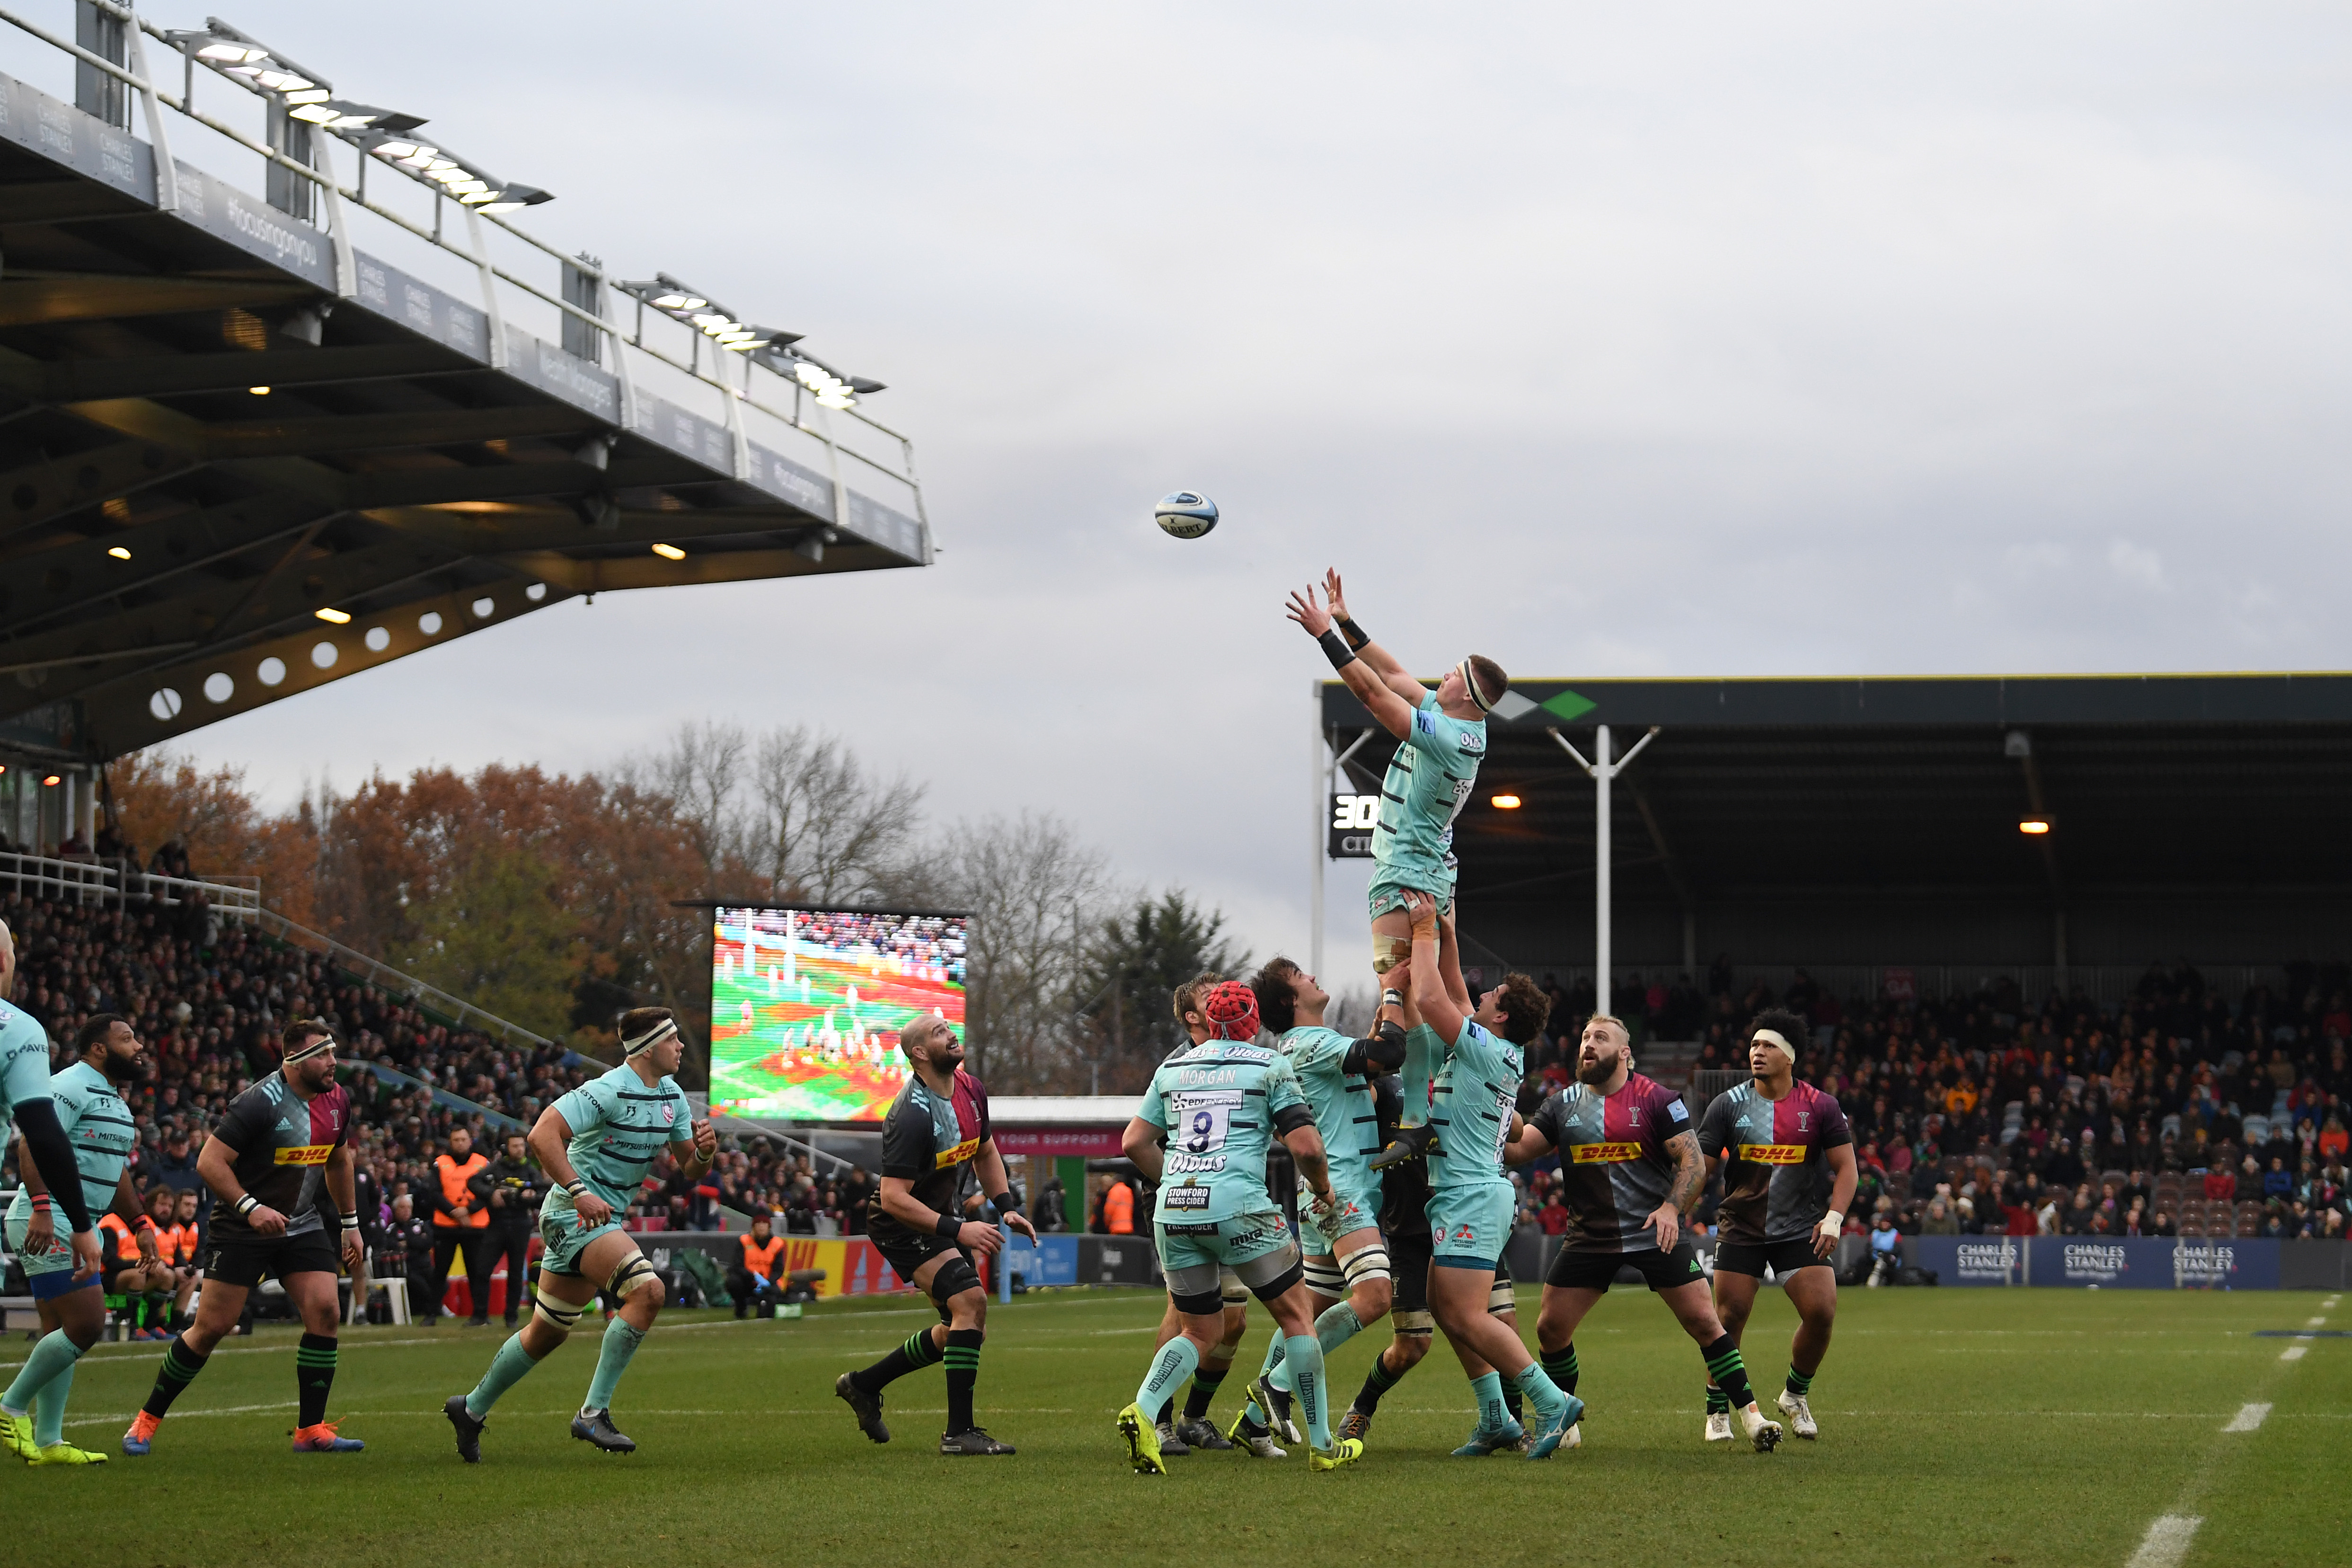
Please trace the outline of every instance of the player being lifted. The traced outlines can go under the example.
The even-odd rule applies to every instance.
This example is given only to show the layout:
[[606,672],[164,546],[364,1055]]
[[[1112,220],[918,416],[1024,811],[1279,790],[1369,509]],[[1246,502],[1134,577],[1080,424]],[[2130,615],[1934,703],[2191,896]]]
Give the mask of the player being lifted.
[[619,1019],[624,1064],[570,1091],[541,1114],[526,1142],[551,1185],[539,1215],[543,1249],[532,1318],[502,1343],[476,1388],[444,1403],[461,1459],[478,1464],[487,1416],[500,1396],[565,1342],[601,1288],[620,1305],[606,1323],[587,1396],[569,1426],[572,1437],[608,1453],[633,1453],[636,1444],[615,1428],[609,1407],[617,1385],[666,1302],[665,1286],[620,1220],[653,1163],[666,1150],[689,1184],[709,1171],[717,1153],[717,1139],[708,1120],[698,1120],[674,1077],[683,1056],[683,1041],[669,1009],[639,1007]]
[[1575,1082],[1546,1102],[1506,1151],[1509,1164],[1524,1164],[1559,1149],[1561,1187],[1575,1227],[1554,1260],[1543,1291],[1537,1332],[1546,1370],[1571,1389],[1580,1371],[1572,1342],[1575,1330],[1625,1266],[1635,1268],[1699,1346],[1711,1377],[1738,1412],[1744,1431],[1758,1452],[1775,1448],[1782,1429],[1757,1410],[1738,1344],[1717,1321],[1696,1251],[1681,1232],[1681,1222],[1705,1188],[1706,1168],[1681,1096],[1631,1069],[1630,1040],[1620,1019],[1595,1014],[1581,1035]]
[[1011,1456],[1016,1451],[973,1423],[974,1395],[986,1319],[986,1291],[970,1255],[995,1256],[1004,1239],[994,1225],[962,1218],[957,1198],[964,1167],[969,1164],[999,1217],[1035,1244],[1036,1235],[992,1140],[985,1087],[963,1070],[964,1046],[945,1019],[930,1014],[906,1022],[898,1043],[913,1071],[884,1122],[879,1210],[869,1222],[869,1239],[895,1273],[930,1296],[941,1322],[914,1334],[871,1366],[838,1376],[834,1392],[850,1406],[864,1433],[877,1444],[889,1441],[880,1391],[892,1380],[934,1362],[944,1362],[949,1413],[939,1451],[947,1456]]
[[[1379,1150],[1380,1124],[1370,1079],[1393,1071],[1404,1057],[1405,1033],[1393,1020],[1381,1020],[1372,1038],[1355,1040],[1323,1024],[1330,998],[1312,976],[1277,956],[1264,965],[1250,983],[1263,1021],[1289,1063],[1317,1123],[1339,1212],[1327,1239],[1325,1226],[1311,1223],[1299,1228],[1305,1281],[1317,1311],[1315,1334],[1325,1356],[1389,1312],[1392,1291],[1390,1253],[1379,1227],[1379,1186],[1366,1161]],[[1276,1336],[1270,1346],[1249,1407],[1236,1425],[1235,1440],[1255,1437],[1255,1427],[1287,1428],[1291,1391],[1285,1339]]]
[[[1234,1447],[1206,1419],[1216,1393],[1228,1375],[1246,1327],[1245,1306],[1250,1292],[1229,1266],[1219,1272],[1223,1329],[1220,1342],[1204,1354],[1192,1381],[1181,1417],[1175,1417],[1172,1393],[1154,1419],[1162,1458],[1184,1457],[1196,1448],[1223,1452]],[[1171,1055],[1171,1059],[1212,1038],[1199,998],[1223,980],[1223,976],[1205,971],[1175,988],[1171,1009],[1189,1040]],[[1183,1316],[1171,1296],[1164,1312],[1155,1350],[1182,1333]],[[1267,1437],[1256,1451],[1262,1457],[1285,1457]]]
[[[323,1020],[295,1021],[284,1030],[281,1066],[233,1099],[199,1151],[196,1170],[215,1196],[196,1320],[171,1342],[149,1396],[121,1441],[125,1456],[144,1456],[169,1406],[200,1372],[221,1338],[236,1330],[250,1291],[268,1275],[276,1275],[304,1328],[295,1356],[299,1416],[292,1446],[297,1452],[352,1452],[364,1447],[359,1439],[341,1437],[324,1417],[338,1361],[338,1260],[356,1278],[365,1260],[356,1210],[349,1094],[334,1082],[336,1040]],[[319,1206],[322,1196],[332,1198],[341,1242]]]
[[[1751,1082],[1717,1095],[1701,1119],[1697,1140],[1711,1176],[1720,1167],[1725,1180],[1714,1272],[1714,1301],[1724,1328],[1735,1344],[1740,1343],[1766,1266],[1770,1267],[1801,1318],[1779,1406],[1799,1438],[1818,1437],[1808,1394],[1829,1344],[1837,1303],[1833,1258],[1843,1220],[1856,1188],[1858,1167],[1847,1121],[1835,1098],[1793,1077],[1798,1051],[1808,1027],[1793,1013],[1773,1009],[1759,1014],[1749,1028]],[[1727,1441],[1732,1437],[1727,1396],[1712,1380],[1706,1391],[1706,1440]]]
[[[100,1338],[106,1312],[100,1277],[76,1278],[74,1254],[54,1239],[51,1197],[37,1165],[19,1142],[18,1166],[25,1178],[5,1217],[10,1248],[21,1258],[46,1334],[35,1346],[16,1379],[0,1397],[0,1438],[10,1451],[36,1465],[104,1463],[107,1456],[65,1444],[61,1427],[79,1357]],[[125,1166],[139,1140],[132,1115],[118,1091],[145,1081],[151,1067],[143,1045],[128,1020],[110,1013],[90,1017],[78,1034],[78,1058],[49,1080],[52,1103],[74,1151],[83,1204],[129,1219],[137,1232],[140,1259],[148,1266],[156,1263],[156,1225],[142,1212]]]
[[1489,1312],[1496,1265],[1512,1230],[1517,1191],[1503,1167],[1522,1070],[1522,1046],[1536,1035],[1548,1014],[1549,1000],[1527,975],[1513,974],[1482,998],[1475,1015],[1467,1017],[1440,978],[1436,900],[1414,889],[1405,894],[1412,923],[1411,1000],[1444,1051],[1432,1087],[1428,1124],[1433,1129],[1427,1211],[1433,1248],[1427,1296],[1437,1323],[1454,1347],[1478,1399],[1478,1424],[1465,1449],[1480,1454],[1517,1443],[1523,1432],[1508,1416],[1501,1379],[1515,1380],[1536,1422],[1526,1458],[1545,1458],[1559,1447],[1580,1416],[1582,1403],[1559,1388],[1528,1354],[1519,1337]]
[[[1391,972],[1411,960],[1412,924],[1403,905],[1408,890],[1428,893],[1438,910],[1444,966],[1459,970],[1453,950],[1453,823],[1469,800],[1486,746],[1486,716],[1507,691],[1508,676],[1491,658],[1471,653],[1445,675],[1433,693],[1370,638],[1348,613],[1339,575],[1332,570],[1324,580],[1328,609],[1317,605],[1314,586],[1291,596],[1286,614],[1317,638],[1339,676],[1381,726],[1400,742],[1383,779],[1369,897],[1376,983],[1389,987]],[[1398,1140],[1369,1162],[1376,1170],[1425,1153],[1430,1136],[1426,1106],[1434,1061],[1426,1052],[1409,1050],[1402,1070],[1404,1113]],[[1392,1001],[1383,997],[1383,1014],[1401,1019]]]
[[1159,1182],[1154,1232],[1168,1287],[1184,1318],[1183,1333],[1157,1350],[1134,1400],[1119,1415],[1118,1425],[1138,1473],[1166,1474],[1150,1416],[1216,1344],[1223,1330],[1219,1270],[1230,1266],[1268,1308],[1286,1342],[1297,1401],[1307,1416],[1311,1470],[1333,1470],[1361,1457],[1360,1441],[1333,1440],[1328,1429],[1325,1369],[1297,1246],[1265,1183],[1265,1162],[1272,1141],[1279,1136],[1314,1194],[1315,1211],[1328,1226],[1339,1217],[1321,1139],[1288,1061],[1277,1052],[1253,1044],[1261,1022],[1250,988],[1228,980],[1201,998],[1213,1038],[1160,1065],[1123,1135],[1123,1151],[1149,1180]]

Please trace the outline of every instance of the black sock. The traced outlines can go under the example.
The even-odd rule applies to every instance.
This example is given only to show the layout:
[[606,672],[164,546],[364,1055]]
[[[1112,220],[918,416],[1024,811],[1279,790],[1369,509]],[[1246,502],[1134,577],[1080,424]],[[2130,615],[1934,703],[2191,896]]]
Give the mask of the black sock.
[[304,1333],[298,1344],[296,1365],[299,1402],[298,1427],[307,1428],[323,1421],[338,1360],[338,1339]]
[[1722,1392],[1733,1410],[1741,1409],[1754,1402],[1739,1346],[1727,1333],[1702,1350],[1712,1381]]
[[163,1362],[143,1407],[146,1413],[159,1418],[166,1415],[173,1402],[203,1369],[209,1356],[194,1353],[182,1335],[175,1337],[168,1345]]
[[954,1434],[971,1429],[973,1425],[973,1398],[984,1332],[975,1329],[950,1332],[943,1357],[948,1396],[948,1433]]
[[1379,1403],[1383,1395],[1397,1385],[1404,1375],[1401,1372],[1391,1372],[1387,1364],[1385,1348],[1376,1358],[1352,1406],[1356,1412],[1368,1416],[1376,1414]]
[[941,1353],[934,1342],[930,1330],[925,1329],[918,1332],[871,1366],[852,1374],[852,1383],[866,1393],[876,1392],[898,1377],[940,1359]]
[[144,1296],[144,1326],[152,1330],[161,1329],[168,1320],[171,1298],[167,1292],[147,1292]]
[[1546,1353],[1541,1357],[1542,1368],[1554,1384],[1565,1394],[1576,1394],[1580,1371],[1574,1348],[1571,1343],[1554,1353]]
[[1730,1408],[1729,1401],[1723,1390],[1713,1382],[1709,1382],[1705,1390],[1706,1410],[1707,1415],[1727,1414]]
[[1520,1421],[1524,1412],[1523,1396],[1516,1378],[1505,1378],[1502,1385],[1504,1399],[1509,1417],[1516,1422]]
[[1213,1367],[1202,1364],[1195,1372],[1184,1406],[1185,1419],[1205,1419],[1218,1390],[1228,1373],[1229,1367]]

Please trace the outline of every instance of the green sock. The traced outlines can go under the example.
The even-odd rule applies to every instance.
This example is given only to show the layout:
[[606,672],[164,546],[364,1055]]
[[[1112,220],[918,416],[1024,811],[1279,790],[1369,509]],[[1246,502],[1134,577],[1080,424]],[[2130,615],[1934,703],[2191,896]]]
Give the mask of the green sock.
[[1161,1406],[1172,1398],[1173,1391],[1193,1374],[1199,1364],[1199,1351],[1189,1337],[1180,1333],[1156,1354],[1133,1401],[1150,1418],[1155,1419]]
[[1363,1385],[1351,1406],[1355,1411],[1368,1416],[1376,1414],[1380,1399],[1402,1379],[1402,1373],[1391,1373],[1387,1369],[1384,1352],[1376,1356]]
[[[1328,1309],[1316,1319],[1316,1339],[1326,1355],[1362,1331],[1362,1324],[1349,1303],[1343,1300]],[[1270,1375],[1275,1386],[1286,1392],[1292,1392],[1289,1365],[1286,1361]]]
[[33,1412],[37,1395],[51,1379],[69,1371],[83,1353],[60,1329],[50,1332],[37,1343],[16,1378],[0,1397],[0,1406],[19,1415]]
[[646,1334],[616,1314],[607,1324],[602,1342],[599,1360],[583,1410],[609,1410],[612,1395]]
[[1304,1410],[1309,1442],[1314,1448],[1327,1449],[1331,1447],[1325,1385],[1325,1365],[1322,1349],[1313,1335],[1288,1336],[1286,1359],[1295,1380],[1295,1397]]
[[1565,1394],[1575,1394],[1580,1373],[1576,1353],[1571,1343],[1556,1353],[1544,1354],[1541,1358],[1542,1368],[1550,1380]]
[[467,1409],[477,1420],[485,1417],[498,1399],[537,1364],[523,1344],[520,1330],[503,1343],[478,1385],[467,1397]]
[[1705,1386],[1706,1410],[1707,1415],[1728,1414],[1730,1407],[1728,1398],[1717,1385],[1711,1382]]
[[34,1399],[35,1434],[36,1446],[44,1449],[62,1442],[62,1427],[68,1397],[75,1374],[75,1365],[68,1364],[42,1387]]
[[1808,1396],[1815,1375],[1800,1372],[1792,1363],[1789,1368],[1786,1380],[1786,1390],[1792,1395],[1801,1397]]
[[1754,1401],[1740,1349],[1727,1333],[1701,1349],[1712,1383],[1722,1390],[1733,1410],[1742,1409]]
[[1499,1374],[1491,1371],[1470,1380],[1473,1393],[1478,1407],[1478,1425],[1482,1431],[1499,1431],[1508,1419],[1503,1399]]

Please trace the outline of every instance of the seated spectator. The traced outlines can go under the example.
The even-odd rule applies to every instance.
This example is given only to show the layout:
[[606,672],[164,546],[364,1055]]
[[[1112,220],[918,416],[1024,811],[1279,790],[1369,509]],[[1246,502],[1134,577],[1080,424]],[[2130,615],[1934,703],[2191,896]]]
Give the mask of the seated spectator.
[[1882,1211],[1875,1218],[1869,1239],[1870,1254],[1874,1264],[1867,1283],[1874,1287],[1892,1282],[1901,1267],[1902,1260],[1901,1240],[1893,1214]]
[[2156,1212],[2153,1222],[2147,1233],[2153,1237],[2168,1239],[2178,1237],[2178,1224],[2170,1213],[2159,1207]]
[[2352,1132],[2348,1132],[2340,1115],[2331,1110],[2317,1134],[2314,1145],[2316,1156],[2324,1163],[2343,1160],[2352,1150]]
[[2093,1233],[2093,1221],[2100,1217],[2100,1211],[2093,1205],[2087,1186],[2077,1186],[2070,1205],[2060,1217],[2060,1233],[2071,1236],[2087,1235]]
[[1960,1234],[1958,1219],[1951,1204],[1941,1195],[1930,1199],[1920,1221],[1919,1228],[1922,1235],[1948,1236]]
[[2238,1183],[2234,1173],[2226,1165],[2208,1169],[2203,1180],[2202,1190],[2205,1199],[2210,1202],[2233,1202],[2238,1193]]
[[1554,1190],[1537,1217],[1537,1222],[1547,1236],[1557,1238],[1562,1236],[1571,1222],[1572,1217],[1563,1202],[1561,1192]]
[[2284,1158],[2273,1156],[2269,1163],[2269,1169],[2263,1175],[2262,1196],[2265,1201],[2292,1199],[2295,1185],[2294,1174],[2288,1170]]

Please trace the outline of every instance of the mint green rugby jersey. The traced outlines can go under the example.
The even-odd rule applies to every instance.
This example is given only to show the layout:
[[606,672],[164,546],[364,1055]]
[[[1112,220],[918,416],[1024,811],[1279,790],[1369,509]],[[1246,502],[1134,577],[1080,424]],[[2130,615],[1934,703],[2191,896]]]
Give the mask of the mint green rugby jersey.
[[1268,1152],[1276,1134],[1314,1122],[1289,1061],[1276,1051],[1240,1041],[1209,1040],[1160,1063],[1136,1112],[1138,1117],[1167,1133],[1167,1146],[1154,1218],[1162,1224],[1206,1223],[1229,1219],[1274,1207],[1265,1181]]
[[[554,1106],[572,1133],[567,1155],[581,1180],[618,1212],[636,1198],[647,1169],[668,1145],[691,1143],[692,1104],[671,1078],[664,1077],[650,1090],[633,1068],[625,1063],[566,1092]],[[548,1212],[569,1213],[573,1206],[569,1192],[556,1186],[542,1203],[542,1219]]]
[[[137,1131],[132,1113],[103,1073],[85,1061],[77,1061],[49,1079],[48,1091],[61,1124],[71,1144],[91,1222],[113,1207],[121,1176],[137,1145]],[[30,1216],[29,1193],[21,1186],[11,1207],[12,1217]]]
[[1339,1031],[1320,1026],[1297,1026],[1276,1040],[1293,1071],[1324,1143],[1334,1188],[1357,1193],[1378,1191],[1368,1160],[1380,1147],[1378,1119],[1369,1078],[1345,1073],[1343,1064],[1356,1040]]
[[1432,1188],[1466,1186],[1507,1179],[1502,1155],[1523,1074],[1522,1049],[1465,1019],[1459,1039],[1445,1050],[1444,1061],[1433,1079],[1430,1120],[1439,1148],[1428,1160]]
[[[1373,857],[1378,867],[1442,876],[1451,852],[1454,821],[1468,801],[1486,745],[1486,721],[1454,719],[1440,710],[1433,692],[1425,695],[1414,712],[1412,727],[1399,745],[1382,779],[1380,814],[1373,836]],[[1435,893],[1446,883],[1432,880],[1425,890]]]

